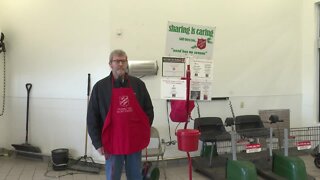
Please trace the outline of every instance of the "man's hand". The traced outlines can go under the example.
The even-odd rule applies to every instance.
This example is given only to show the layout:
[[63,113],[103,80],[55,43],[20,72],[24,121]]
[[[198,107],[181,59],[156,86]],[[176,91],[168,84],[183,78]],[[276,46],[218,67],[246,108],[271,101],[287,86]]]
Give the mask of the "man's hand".
[[102,147],[98,148],[97,151],[98,151],[100,155],[105,155],[104,148]]
[[104,155],[106,160],[110,158],[111,156],[111,155],[105,152],[103,147],[101,147],[96,150],[98,151],[100,155]]

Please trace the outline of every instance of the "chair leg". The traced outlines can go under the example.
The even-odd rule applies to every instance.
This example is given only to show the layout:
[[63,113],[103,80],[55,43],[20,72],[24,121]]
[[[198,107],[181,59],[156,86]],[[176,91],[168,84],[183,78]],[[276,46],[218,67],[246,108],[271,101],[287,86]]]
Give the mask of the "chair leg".
[[[167,164],[166,160],[165,162],[164,162],[163,157],[162,155],[161,157],[162,161],[162,165],[163,167],[161,168],[163,168],[164,176],[165,180],[167,180],[166,170]],[[164,166],[163,164],[163,162],[164,163],[166,164]]]
[[210,154],[209,167],[213,167],[213,151],[216,150],[216,143],[218,142],[212,142],[212,144]]

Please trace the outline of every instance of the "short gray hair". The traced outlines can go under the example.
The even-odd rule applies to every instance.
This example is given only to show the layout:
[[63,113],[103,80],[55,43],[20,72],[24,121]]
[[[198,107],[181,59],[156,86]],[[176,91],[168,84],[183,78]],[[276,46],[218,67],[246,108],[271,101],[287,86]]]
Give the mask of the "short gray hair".
[[116,49],[112,51],[109,56],[109,65],[112,61],[114,56],[125,56],[127,59],[127,55],[126,52],[120,49]]

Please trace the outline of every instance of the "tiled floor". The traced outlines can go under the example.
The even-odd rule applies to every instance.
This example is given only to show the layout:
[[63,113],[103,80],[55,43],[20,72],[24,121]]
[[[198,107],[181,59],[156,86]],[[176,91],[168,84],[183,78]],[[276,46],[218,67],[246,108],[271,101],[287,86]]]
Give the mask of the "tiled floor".
[[[83,173],[75,171],[53,171],[51,165],[46,161],[42,161],[26,159],[11,157],[0,157],[0,180],[50,180],[54,179],[65,180],[105,180],[105,175],[103,170],[100,174],[91,174]],[[187,164],[185,160],[182,160],[173,162],[167,164],[166,173],[168,180],[188,180],[188,169]],[[313,176],[320,180],[320,169],[316,168],[313,162],[313,157],[309,156],[301,156],[305,162],[308,173]],[[197,173],[193,171],[193,180],[208,180],[208,178]],[[161,180],[165,180],[162,168],[161,167]],[[123,173],[122,180],[126,179]],[[74,174],[67,174],[72,173]]]
[[[94,174],[86,173],[75,171],[68,170],[64,171],[53,171],[51,163],[46,160],[42,161],[22,158],[8,157],[0,157],[0,180],[50,180],[54,179],[65,180],[105,180],[105,174],[104,170],[101,170],[100,174]],[[166,179],[171,180],[183,180],[188,179],[188,168],[185,160],[180,160],[173,163],[167,163],[166,174]],[[193,172],[193,180],[208,180],[208,178],[200,174]],[[163,180],[165,179],[164,170],[161,166],[160,170],[161,172],[160,179]],[[126,180],[125,174],[122,175],[122,180]]]

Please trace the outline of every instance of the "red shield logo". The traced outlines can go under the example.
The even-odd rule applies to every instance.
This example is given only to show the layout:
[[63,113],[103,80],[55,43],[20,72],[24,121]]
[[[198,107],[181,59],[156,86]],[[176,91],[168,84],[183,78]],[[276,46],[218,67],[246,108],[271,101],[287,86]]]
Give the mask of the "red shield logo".
[[119,98],[119,102],[120,106],[124,107],[128,107],[129,105],[129,100],[128,96],[120,96]]
[[197,48],[202,49],[206,48],[206,39],[204,39],[200,38],[199,40],[198,38],[197,44]]

